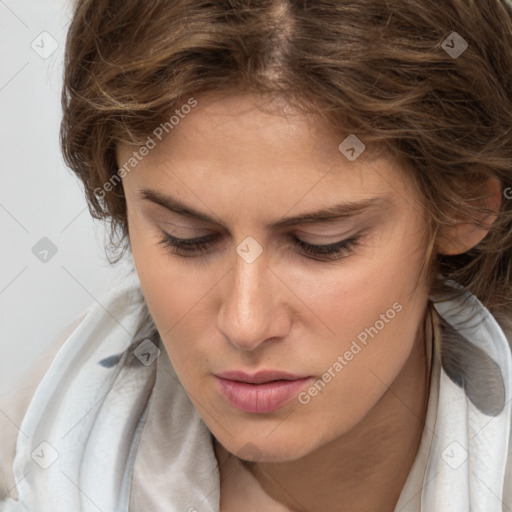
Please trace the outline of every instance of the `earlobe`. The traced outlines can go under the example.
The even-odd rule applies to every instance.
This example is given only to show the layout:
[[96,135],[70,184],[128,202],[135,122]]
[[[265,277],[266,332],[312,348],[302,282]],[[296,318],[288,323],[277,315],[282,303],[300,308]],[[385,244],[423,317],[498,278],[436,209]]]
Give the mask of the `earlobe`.
[[486,186],[487,192],[483,198],[477,202],[476,206],[486,208],[492,212],[482,212],[475,217],[475,213],[471,216],[470,214],[464,215],[461,213],[455,216],[460,220],[454,225],[444,229],[444,234],[441,235],[437,243],[437,253],[445,255],[456,255],[464,253],[474,247],[484,239],[488,232],[491,226],[497,218],[500,209],[502,197],[501,183],[496,177],[488,178]]

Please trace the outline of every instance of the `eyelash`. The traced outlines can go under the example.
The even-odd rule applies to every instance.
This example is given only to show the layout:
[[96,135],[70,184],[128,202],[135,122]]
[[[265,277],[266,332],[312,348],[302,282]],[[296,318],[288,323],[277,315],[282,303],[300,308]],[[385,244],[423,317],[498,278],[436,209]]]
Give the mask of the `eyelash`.
[[[354,249],[359,245],[361,235],[355,235],[351,237],[333,244],[321,245],[310,244],[303,241],[292,235],[295,245],[299,246],[309,258],[322,261],[329,261],[341,259],[353,253]],[[214,243],[215,236],[197,238],[185,239],[176,238],[161,230],[162,237],[159,243],[167,247],[171,248],[172,252],[183,257],[192,257],[201,255],[207,252]]]

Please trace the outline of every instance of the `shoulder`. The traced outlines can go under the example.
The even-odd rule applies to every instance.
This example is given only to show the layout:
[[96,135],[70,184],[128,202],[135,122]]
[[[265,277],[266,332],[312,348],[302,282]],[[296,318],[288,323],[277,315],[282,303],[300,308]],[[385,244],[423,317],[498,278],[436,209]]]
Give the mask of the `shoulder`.
[[40,381],[48,369],[55,355],[69,336],[85,317],[87,313],[84,313],[69,324],[49,347],[35,361],[30,369],[10,393],[0,396],[0,432],[2,432],[2,443],[0,443],[0,498],[8,495],[17,500],[17,494],[12,472],[12,466],[15,454],[16,442],[22,420],[34,393]]

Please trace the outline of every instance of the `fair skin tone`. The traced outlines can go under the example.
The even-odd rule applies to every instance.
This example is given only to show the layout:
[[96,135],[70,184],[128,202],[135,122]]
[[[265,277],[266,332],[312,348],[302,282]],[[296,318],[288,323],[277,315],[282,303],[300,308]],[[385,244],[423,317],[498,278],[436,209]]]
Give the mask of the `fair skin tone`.
[[[425,251],[423,237],[426,222],[415,190],[392,160],[365,152],[352,162],[337,150],[342,138],[328,130],[318,118],[287,110],[288,116],[259,111],[252,95],[197,96],[198,104],[122,181],[127,203],[130,242],[144,297],[181,383],[218,443],[214,451],[220,464],[222,512],[240,511],[393,511],[416,454],[422,434],[427,407],[431,362],[430,341],[423,336],[429,289],[425,276],[418,273]],[[307,405],[295,398],[273,412],[260,414],[242,411],[232,406],[215,386],[215,373],[238,368],[250,373],[260,369],[276,369],[320,379],[366,328],[373,326],[395,305],[401,305],[366,344]],[[373,206],[328,222],[297,223],[272,229],[269,224],[341,203],[376,200]],[[202,255],[183,257],[161,243],[162,231],[182,239],[212,236],[211,246]],[[323,245],[358,236],[358,242],[334,257],[312,259],[294,241],[294,236],[310,244]],[[153,190],[211,218],[202,221],[170,210],[140,192]],[[250,235],[263,250],[250,264],[235,249]],[[123,165],[135,148],[118,147],[118,164]],[[484,233],[471,231],[473,239],[464,240],[464,229],[458,238],[460,247],[481,238]],[[232,454],[236,454],[255,463],[245,468]]]

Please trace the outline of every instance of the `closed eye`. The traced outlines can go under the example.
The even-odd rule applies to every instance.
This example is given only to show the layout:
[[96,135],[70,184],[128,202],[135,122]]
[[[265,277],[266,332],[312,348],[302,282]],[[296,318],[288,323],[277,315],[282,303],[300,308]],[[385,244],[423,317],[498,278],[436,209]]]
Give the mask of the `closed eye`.
[[[292,235],[292,241],[301,251],[307,258],[323,261],[330,261],[340,259],[349,256],[359,244],[361,233],[331,244],[323,245],[317,245],[308,243]],[[218,235],[210,235],[205,237],[184,239],[174,237],[167,232],[161,231],[162,236],[159,243],[170,249],[172,253],[182,257],[195,257],[207,254],[215,244]]]

